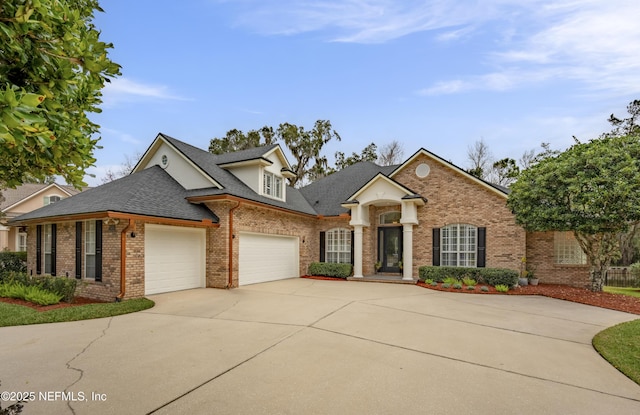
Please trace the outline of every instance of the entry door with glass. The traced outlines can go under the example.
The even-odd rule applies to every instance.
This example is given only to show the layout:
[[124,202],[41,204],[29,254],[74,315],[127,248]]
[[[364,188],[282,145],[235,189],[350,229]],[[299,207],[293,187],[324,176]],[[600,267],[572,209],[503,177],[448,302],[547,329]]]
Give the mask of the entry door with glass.
[[380,272],[400,272],[400,265],[399,263],[402,259],[402,227],[380,227],[378,231],[378,260],[381,265]]

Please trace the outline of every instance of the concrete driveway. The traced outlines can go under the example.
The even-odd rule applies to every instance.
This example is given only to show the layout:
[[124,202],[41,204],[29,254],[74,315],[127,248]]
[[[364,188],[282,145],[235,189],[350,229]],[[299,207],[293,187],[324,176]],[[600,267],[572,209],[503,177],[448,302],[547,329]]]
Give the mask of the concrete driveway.
[[111,318],[79,322],[0,328],[0,391],[34,392],[34,400],[25,404],[24,414],[188,413],[193,414],[455,414],[640,414],[640,388],[603,360],[591,346],[591,337],[605,328],[639,316],[541,297],[472,295],[437,292],[415,286],[369,283],[294,279],[228,290],[202,289],[151,296],[157,306],[144,312]]

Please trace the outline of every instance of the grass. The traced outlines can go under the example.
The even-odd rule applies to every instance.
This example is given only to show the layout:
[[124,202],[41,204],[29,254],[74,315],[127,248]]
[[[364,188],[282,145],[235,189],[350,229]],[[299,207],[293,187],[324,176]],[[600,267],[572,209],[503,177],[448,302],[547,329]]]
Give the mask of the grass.
[[620,371],[635,382],[640,384],[640,319],[629,322],[620,324],[607,329],[599,333],[594,337],[593,344],[597,351],[610,363]]
[[606,286],[602,289],[606,292],[617,294],[621,294],[640,298],[640,288],[632,288],[612,287]]
[[0,327],[60,322],[74,321],[108,317],[131,313],[147,309],[154,306],[154,301],[143,298],[128,300],[118,303],[109,303],[91,304],[62,308],[41,312],[25,306],[10,304],[0,302]]

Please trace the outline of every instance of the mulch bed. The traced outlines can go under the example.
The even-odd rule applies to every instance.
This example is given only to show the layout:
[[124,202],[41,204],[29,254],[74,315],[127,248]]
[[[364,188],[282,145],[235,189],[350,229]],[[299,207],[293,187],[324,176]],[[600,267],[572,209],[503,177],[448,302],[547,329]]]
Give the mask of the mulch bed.
[[25,306],[29,307],[37,311],[42,312],[62,308],[77,306],[88,304],[101,303],[105,303],[102,301],[81,297],[75,297],[72,303],[62,302],[53,305],[43,306],[38,305],[24,300],[19,299],[9,298],[0,297],[0,302]]
[[[522,295],[539,295],[589,305],[640,315],[640,298],[625,295],[602,292],[593,292],[587,289],[567,286],[563,285],[545,284],[540,284],[537,286],[530,285],[511,290],[507,293],[501,293],[496,291],[494,287],[488,286],[489,291],[480,291],[480,284],[472,291],[468,290],[463,285],[462,289],[446,288],[442,288],[442,283],[435,287],[418,281],[417,285],[428,289],[465,294],[473,294]],[[318,279],[323,280],[344,281],[344,279],[325,277],[305,276],[302,278]]]

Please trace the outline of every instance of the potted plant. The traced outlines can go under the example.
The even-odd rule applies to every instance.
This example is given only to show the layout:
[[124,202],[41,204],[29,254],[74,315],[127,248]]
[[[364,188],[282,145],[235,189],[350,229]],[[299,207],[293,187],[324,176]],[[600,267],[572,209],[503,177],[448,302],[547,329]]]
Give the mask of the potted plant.
[[528,274],[529,272],[526,267],[526,259],[524,256],[521,260],[520,272],[520,276],[518,279],[518,285],[521,286],[527,286],[528,284]]
[[527,275],[528,283],[533,286],[537,286],[539,283],[539,278],[536,276],[535,271],[535,270],[530,267],[527,271]]
[[376,261],[374,265],[375,271],[377,274],[381,268],[381,266],[382,266],[380,261],[377,262]]
[[404,271],[403,270],[403,263],[404,262],[400,261],[399,260],[398,265],[400,272]]

